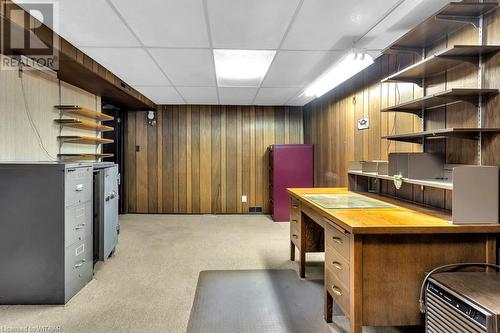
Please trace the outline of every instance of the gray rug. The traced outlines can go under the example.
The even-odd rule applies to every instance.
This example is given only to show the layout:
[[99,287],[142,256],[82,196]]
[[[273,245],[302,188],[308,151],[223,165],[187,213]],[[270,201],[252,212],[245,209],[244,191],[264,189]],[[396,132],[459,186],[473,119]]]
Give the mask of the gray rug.
[[323,280],[314,281],[300,280],[296,272],[292,270],[248,270],[246,271],[204,271],[200,273],[195,297],[187,330],[188,333],[254,333],[287,333],[291,332],[310,333],[332,332],[331,328],[323,319]]

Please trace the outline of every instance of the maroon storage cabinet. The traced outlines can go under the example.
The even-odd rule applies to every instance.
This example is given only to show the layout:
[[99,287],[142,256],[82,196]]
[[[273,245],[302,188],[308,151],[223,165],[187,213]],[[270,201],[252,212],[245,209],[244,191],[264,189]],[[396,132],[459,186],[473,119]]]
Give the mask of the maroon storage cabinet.
[[269,193],[270,211],[274,221],[289,221],[289,197],[286,188],[309,188],[313,187],[313,145],[305,144],[275,144],[268,147],[269,155],[269,174],[270,188]]

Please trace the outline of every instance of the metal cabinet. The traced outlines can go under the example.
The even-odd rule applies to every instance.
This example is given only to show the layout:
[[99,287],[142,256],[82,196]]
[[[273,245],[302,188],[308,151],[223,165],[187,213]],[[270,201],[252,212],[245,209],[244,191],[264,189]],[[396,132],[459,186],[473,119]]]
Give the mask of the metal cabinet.
[[93,202],[93,169],[91,164],[37,163],[2,163],[0,167],[0,266],[5,273],[0,274],[0,304],[65,304],[92,279],[93,273]]

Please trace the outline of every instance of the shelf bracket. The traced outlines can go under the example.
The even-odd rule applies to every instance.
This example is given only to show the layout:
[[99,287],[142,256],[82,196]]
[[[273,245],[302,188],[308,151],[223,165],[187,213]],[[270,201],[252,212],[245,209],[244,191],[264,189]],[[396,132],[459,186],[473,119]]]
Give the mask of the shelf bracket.
[[417,85],[421,87],[423,86],[423,82],[422,81],[420,78],[400,78],[396,79],[390,79],[382,82],[403,82],[412,83]]
[[[477,107],[479,104],[480,96],[457,96],[457,99],[459,99],[455,102],[464,102],[469,103],[474,106]],[[447,104],[451,104],[453,103],[449,103]]]
[[411,53],[415,54],[420,57],[422,57],[422,49],[418,47],[400,46],[396,45],[392,47],[389,50],[404,53]]
[[472,64],[476,66],[476,67],[479,66],[478,62],[478,58],[473,56],[465,56],[447,55],[440,55],[437,57],[454,60],[458,62],[467,62]]
[[467,23],[472,25],[477,28],[479,28],[480,24],[480,18],[478,17],[465,16],[445,15],[439,14],[435,16],[436,21],[437,20],[445,21],[462,22]]

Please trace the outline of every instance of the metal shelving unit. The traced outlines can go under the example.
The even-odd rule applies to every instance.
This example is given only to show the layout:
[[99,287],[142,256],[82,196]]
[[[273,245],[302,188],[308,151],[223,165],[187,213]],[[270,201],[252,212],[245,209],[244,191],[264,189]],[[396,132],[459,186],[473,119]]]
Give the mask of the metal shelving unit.
[[477,107],[480,103],[480,99],[496,95],[500,91],[497,89],[484,89],[454,88],[448,90],[419,98],[382,109],[381,112],[402,112],[415,114],[421,117],[424,109],[432,109],[452,104],[464,102],[472,104]]

